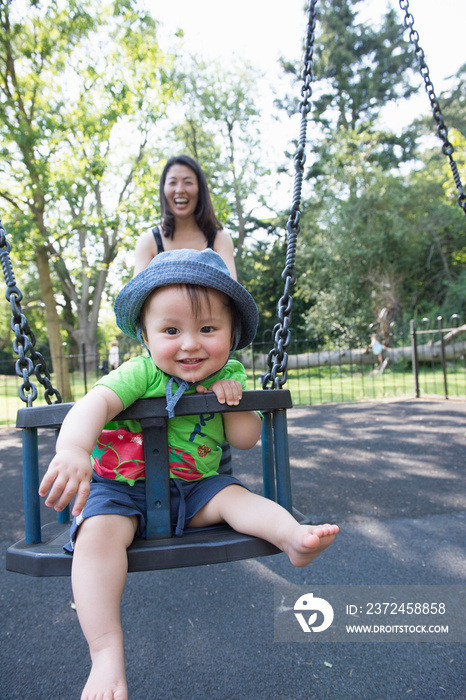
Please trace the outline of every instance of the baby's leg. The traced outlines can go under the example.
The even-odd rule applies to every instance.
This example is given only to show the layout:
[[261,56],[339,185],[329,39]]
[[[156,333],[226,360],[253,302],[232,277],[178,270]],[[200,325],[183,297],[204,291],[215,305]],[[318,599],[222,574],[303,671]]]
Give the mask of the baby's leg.
[[78,530],[73,558],[72,573],[73,594],[80,624],[89,646],[92,663],[92,669],[81,697],[84,700],[91,698],[107,698],[115,700],[127,700],[128,696],[125,669],[123,643],[123,635],[120,618],[120,605],[127,574],[127,548],[133,540],[137,525],[137,518],[110,514],[90,517],[84,520]]
[[189,524],[193,527],[201,527],[225,521],[236,531],[265,539],[286,552],[292,564],[298,567],[306,566],[331,544],[339,529],[336,525],[309,526],[299,524],[288,511],[273,501],[257,495],[238,485],[230,485],[218,492],[196,515]]

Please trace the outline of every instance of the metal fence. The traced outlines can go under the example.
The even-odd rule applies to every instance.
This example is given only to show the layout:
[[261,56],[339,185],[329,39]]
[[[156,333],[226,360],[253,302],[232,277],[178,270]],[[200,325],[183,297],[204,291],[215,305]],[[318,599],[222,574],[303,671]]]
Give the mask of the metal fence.
[[440,365],[441,371],[440,385],[434,383],[434,394],[443,393],[445,400],[450,396],[465,396],[466,336],[466,326],[462,326],[460,315],[454,314],[449,320],[449,327],[445,327],[443,317],[439,316],[436,320],[436,327],[433,327],[429,319],[422,319],[420,323],[411,320],[412,360],[415,396],[419,397],[427,380],[428,372],[435,379],[435,368]]
[[[461,319],[456,315],[446,321],[440,317],[432,321],[426,318],[418,322],[412,321],[409,331],[405,331],[393,323],[385,337],[377,326],[371,326],[363,337],[334,326],[324,333],[309,333],[306,338],[298,337],[293,332],[288,350],[288,371],[286,387],[291,390],[294,406],[406,396],[418,397],[435,395],[447,398],[459,397],[466,398],[466,326],[462,326]],[[91,353],[87,353],[84,345],[77,354],[64,354],[60,361],[66,362],[70,370],[71,389],[74,399],[80,398],[102,374],[110,370],[108,349],[101,345]],[[17,409],[25,405],[18,399],[18,386],[22,380],[14,375],[14,360],[0,362],[0,424],[14,423]],[[267,370],[267,356],[273,345],[272,331],[266,331],[265,335],[237,356],[246,367],[249,379],[248,388],[260,388],[262,377]],[[125,361],[139,352],[135,345],[122,339],[119,349],[120,361]],[[372,334],[377,334],[385,346],[382,353],[376,353],[370,344]],[[47,363],[51,366],[50,358],[45,356]],[[37,404],[45,402],[38,399]]]

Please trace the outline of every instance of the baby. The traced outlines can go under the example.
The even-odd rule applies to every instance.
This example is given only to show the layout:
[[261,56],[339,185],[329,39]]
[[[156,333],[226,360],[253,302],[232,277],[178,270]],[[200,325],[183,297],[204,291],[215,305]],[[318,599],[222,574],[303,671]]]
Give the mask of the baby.
[[79,620],[90,649],[92,668],[81,698],[128,698],[119,607],[127,573],[127,546],[144,533],[146,513],[141,427],[136,421],[116,422],[113,418],[139,398],[167,397],[172,523],[176,535],[188,527],[203,527],[225,522],[237,531],[267,540],[285,552],[294,566],[304,567],[331,544],[338,529],[336,525],[302,526],[279,504],[251,492],[234,476],[217,473],[224,439],[237,449],[249,449],[257,443],[261,432],[261,416],[254,411],[183,417],[175,417],[176,402],[184,392],[214,393],[221,404],[239,405],[246,378],[242,364],[230,358],[230,351],[248,346],[255,336],[258,319],[257,307],[251,296],[230,274],[220,255],[209,250],[179,250],[161,253],[120,291],[115,304],[116,321],[123,332],[145,344],[149,354],[131,359],[104,377],[71,409],[63,423],[56,447],[56,453],[41,483],[39,491],[48,506],[61,510],[76,496],[72,512],[74,516],[71,532],[73,547],[72,586]]

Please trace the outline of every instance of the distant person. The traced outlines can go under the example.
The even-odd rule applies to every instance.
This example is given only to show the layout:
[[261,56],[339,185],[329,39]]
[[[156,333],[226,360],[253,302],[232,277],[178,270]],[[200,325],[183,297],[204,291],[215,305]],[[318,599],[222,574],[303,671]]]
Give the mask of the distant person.
[[120,362],[119,353],[119,344],[118,340],[115,340],[110,343],[109,355],[108,358],[109,365],[111,369],[115,369],[119,366]]
[[230,234],[222,227],[215,213],[204,173],[197,161],[185,154],[169,158],[164,168],[160,180],[160,198],[161,220],[159,225],[142,233],[136,244],[134,275],[143,270],[156,255],[163,251],[192,248],[199,251],[210,247],[223,258],[233,278],[237,279],[234,257],[234,247]]
[[379,370],[382,374],[386,368],[389,362],[389,357],[384,358],[384,353],[387,349],[387,347],[381,343],[378,339],[376,334],[372,334],[371,337],[370,347],[373,354],[377,357],[379,364]]
[[113,421],[116,415],[140,398],[163,396],[167,399],[172,525],[176,535],[191,527],[204,527],[225,522],[239,532],[267,540],[286,553],[292,565],[304,568],[332,543],[339,528],[335,525],[310,526],[298,523],[290,513],[274,501],[251,492],[237,478],[218,473],[224,434],[236,449],[251,449],[261,435],[261,417],[255,410],[176,417],[175,404],[185,391],[215,394],[219,402],[232,406],[240,405],[246,374],[241,363],[229,357],[233,349],[246,347],[255,336],[258,320],[257,306],[247,291],[232,278],[224,261],[213,251],[178,250],[161,253],[121,290],[114,304],[118,327],[130,337],[141,340],[149,355],[133,358],[99,380],[89,393],[75,404],[64,419],[56,445],[56,453],[42,481],[39,494],[46,496],[46,505],[62,510],[76,494],[71,532],[74,549],[72,572],[73,593],[79,621],[89,646],[93,666],[81,698],[128,698],[120,607],[128,569],[127,550],[135,536],[144,534],[146,514],[144,456],[139,423]]

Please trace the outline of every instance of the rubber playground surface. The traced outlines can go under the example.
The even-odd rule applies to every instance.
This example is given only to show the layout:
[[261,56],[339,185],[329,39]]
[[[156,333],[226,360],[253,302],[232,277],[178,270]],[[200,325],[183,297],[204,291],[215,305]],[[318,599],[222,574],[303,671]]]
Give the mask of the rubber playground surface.
[[[436,585],[466,587],[466,401],[414,399],[376,403],[336,404],[293,409],[288,412],[294,508],[318,522],[337,522],[341,529],[333,545],[304,570],[292,567],[284,553],[266,558],[185,569],[129,574],[122,609],[130,700],[287,699],[380,700],[466,699],[466,645],[447,641],[438,636],[430,642],[318,642],[274,641],[274,590],[290,583],[311,589],[319,584],[354,587],[366,585]],[[23,535],[20,433],[14,429],[0,429],[0,528],[2,561],[0,571],[0,700],[78,700],[90,668],[87,647],[71,604],[71,582],[66,578],[37,579],[5,571],[6,548]],[[260,445],[248,452],[233,451],[233,472],[251,488],[260,491],[261,473]],[[41,471],[45,469],[53,450],[54,436],[50,433],[41,444]]]

